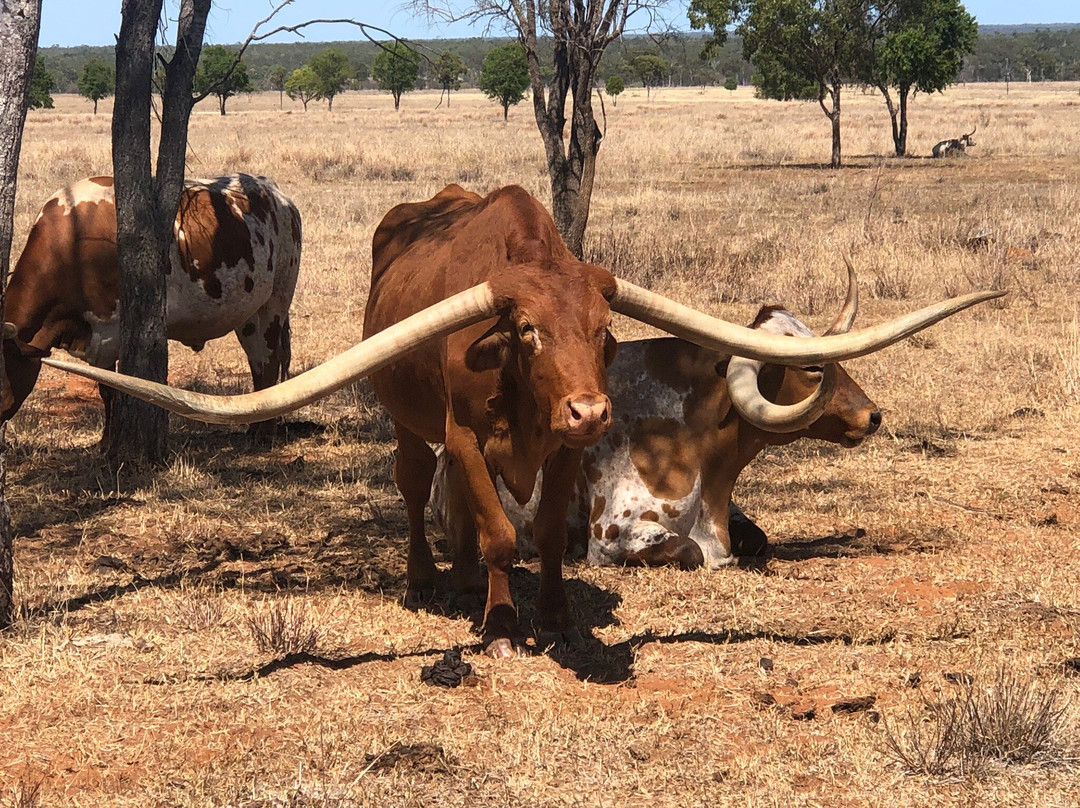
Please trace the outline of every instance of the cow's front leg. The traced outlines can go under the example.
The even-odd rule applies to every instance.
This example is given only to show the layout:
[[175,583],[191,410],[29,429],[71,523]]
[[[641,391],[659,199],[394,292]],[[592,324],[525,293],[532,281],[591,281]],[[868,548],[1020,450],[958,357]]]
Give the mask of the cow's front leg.
[[706,568],[715,569],[734,563],[729,532],[729,510],[734,479],[729,485],[726,479],[716,481],[705,480],[701,510],[689,536],[700,548]]
[[729,516],[728,531],[731,544],[731,550],[734,555],[742,557],[762,555],[768,549],[768,538],[764,531],[745,514],[737,504],[731,501],[729,507]]
[[583,450],[562,447],[544,465],[541,487],[541,494],[533,529],[541,566],[536,623],[538,639],[541,643],[548,639],[575,639],[562,574],[562,566],[567,544],[567,510],[572,491],[579,472]]
[[516,533],[502,507],[492,475],[471,430],[449,423],[446,432],[446,449],[450,462],[458,466],[461,476],[461,486],[473,516],[488,575],[488,588],[484,619],[484,641],[486,653],[496,658],[509,658],[524,652],[524,639],[519,626],[518,614],[510,593],[509,575],[516,558]]
[[459,608],[470,610],[479,606],[485,589],[485,580],[479,563],[477,530],[475,521],[468,506],[467,483],[461,466],[448,454],[444,454],[443,461],[444,465],[442,482],[444,486],[441,517],[452,559],[451,582]]
[[405,600],[407,606],[415,606],[427,601],[435,594],[437,571],[431,549],[426,537],[424,523],[425,507],[429,498],[436,464],[435,454],[422,439],[396,421],[395,428],[398,444],[398,452],[395,464],[395,480],[406,504],[409,528],[409,544],[407,560],[407,586]]

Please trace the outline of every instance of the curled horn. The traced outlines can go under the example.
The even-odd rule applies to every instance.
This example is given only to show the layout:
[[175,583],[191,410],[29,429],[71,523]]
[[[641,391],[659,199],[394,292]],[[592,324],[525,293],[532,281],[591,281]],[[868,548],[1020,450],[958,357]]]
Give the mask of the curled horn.
[[2,335],[4,339],[10,339],[15,337],[18,332],[18,327],[12,323],[4,321]]
[[825,336],[848,333],[852,327],[858,312],[859,299],[856,272],[850,259],[846,253],[841,255],[847,268],[848,278],[848,286],[845,302],[840,312],[834,321],[824,333]]

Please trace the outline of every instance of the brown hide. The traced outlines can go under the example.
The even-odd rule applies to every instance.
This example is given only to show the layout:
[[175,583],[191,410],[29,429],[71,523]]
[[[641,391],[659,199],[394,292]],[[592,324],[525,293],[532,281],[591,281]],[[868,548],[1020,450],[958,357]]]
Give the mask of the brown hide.
[[396,474],[410,517],[409,588],[412,595],[433,587],[435,569],[423,530],[423,511],[436,461],[424,442],[445,443],[449,458],[460,467],[465,495],[476,524],[489,575],[485,623],[493,654],[507,654],[518,634],[516,610],[510,597],[507,576],[515,554],[514,532],[500,505],[492,477],[500,475],[515,496],[529,499],[540,467],[545,467],[544,492],[536,525],[543,563],[537,623],[553,630],[564,630],[569,620],[561,578],[567,505],[582,447],[598,441],[610,422],[610,405],[605,394],[605,367],[613,356],[608,302],[616,288],[610,272],[577,260],[565,247],[548,212],[523,189],[509,185],[482,198],[453,184],[428,201],[398,205],[386,215],[373,237],[372,278],[363,331],[366,338],[426,307],[477,284],[488,281],[502,307],[500,316],[423,346],[371,377],[376,393],[395,418],[399,447]]
[[[178,315],[191,315],[177,333],[169,321],[169,335],[197,350],[207,341],[235,329],[248,356],[256,389],[268,387],[288,375],[288,314],[301,242],[300,217],[294,206],[268,180],[241,174],[190,183],[181,197],[177,218],[177,258],[193,284],[182,291],[217,304],[225,314],[206,319],[199,308],[180,308]],[[118,285],[115,208],[111,177],[94,177],[75,184],[48,199],[33,226],[8,284],[5,319],[17,327],[17,339],[4,341],[6,380],[0,412],[0,420],[11,418],[34,387],[43,357],[56,347],[83,355],[93,337],[90,317],[108,321],[117,309]],[[255,296],[256,274],[268,298]],[[223,279],[233,295],[223,299]],[[248,308],[232,307],[238,296]],[[218,333],[206,333],[212,322]],[[261,357],[252,356],[252,343]]]

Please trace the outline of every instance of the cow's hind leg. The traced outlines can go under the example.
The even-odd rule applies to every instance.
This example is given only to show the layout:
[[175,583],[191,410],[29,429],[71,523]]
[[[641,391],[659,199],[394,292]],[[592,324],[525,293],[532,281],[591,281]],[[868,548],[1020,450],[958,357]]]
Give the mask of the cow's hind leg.
[[627,566],[675,566],[685,570],[699,568],[704,562],[704,556],[699,544],[690,538],[681,536],[654,521],[648,520],[638,520],[630,526],[626,545],[627,553],[621,562]]
[[460,608],[470,610],[483,604],[486,580],[480,567],[478,537],[475,521],[468,507],[466,481],[461,466],[448,455],[444,455],[446,488],[443,512],[443,520],[452,558],[451,584]]
[[429,498],[436,465],[436,455],[424,441],[399,423],[395,422],[398,450],[395,466],[395,481],[405,501],[409,527],[409,543],[407,561],[407,587],[405,601],[408,606],[417,606],[431,599],[436,589],[437,570],[431,548],[426,538],[424,522],[425,508]]
[[[287,378],[291,359],[291,338],[288,311],[280,311],[278,307],[266,307],[262,309],[237,330],[236,334],[247,357],[255,391],[263,390]],[[253,424],[249,431],[256,435],[273,437],[276,421],[272,420]]]

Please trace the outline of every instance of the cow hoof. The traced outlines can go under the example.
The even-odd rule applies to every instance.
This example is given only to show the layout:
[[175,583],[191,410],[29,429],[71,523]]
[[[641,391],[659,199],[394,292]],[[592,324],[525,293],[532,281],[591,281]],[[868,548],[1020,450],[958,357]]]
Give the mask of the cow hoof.
[[540,629],[536,630],[536,639],[537,647],[541,649],[555,648],[560,649],[579,649],[585,646],[584,637],[576,627],[570,627],[560,631],[552,631]]
[[512,659],[523,656],[527,653],[526,649],[523,643],[519,641],[514,641],[509,638],[501,637],[492,640],[485,645],[485,653],[490,657],[496,659]]

